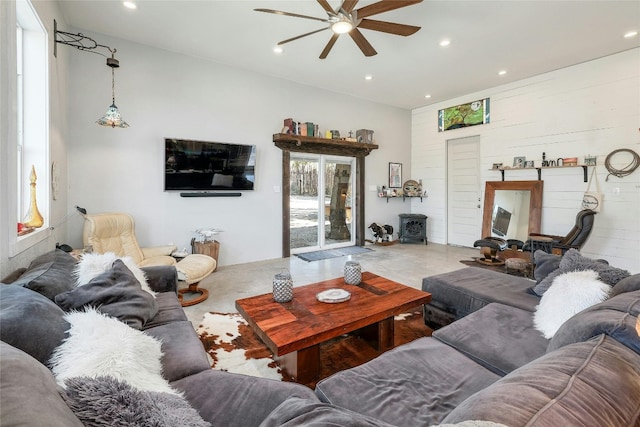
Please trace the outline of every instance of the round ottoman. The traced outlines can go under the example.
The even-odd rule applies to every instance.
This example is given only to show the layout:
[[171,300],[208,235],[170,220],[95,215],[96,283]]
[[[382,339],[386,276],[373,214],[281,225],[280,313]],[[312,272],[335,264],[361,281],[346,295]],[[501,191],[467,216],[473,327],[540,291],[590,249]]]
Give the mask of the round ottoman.
[[[213,272],[216,266],[216,262],[211,256],[200,254],[192,254],[187,256],[176,264],[179,280],[183,281],[188,285],[188,289],[182,289],[178,290],[182,306],[188,306],[200,303],[208,298],[208,291],[202,288],[198,288],[197,283]],[[199,294],[199,296],[191,299],[184,299],[182,295],[186,293],[191,294]]]

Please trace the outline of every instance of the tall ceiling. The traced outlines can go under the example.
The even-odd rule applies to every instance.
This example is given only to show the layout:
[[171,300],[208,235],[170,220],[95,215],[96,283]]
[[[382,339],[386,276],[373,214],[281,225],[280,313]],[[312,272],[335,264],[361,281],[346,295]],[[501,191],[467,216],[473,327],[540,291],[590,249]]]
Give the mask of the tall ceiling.
[[[640,47],[640,36],[625,38],[624,34],[632,30],[640,31],[640,1],[591,0],[543,1],[426,0],[419,4],[373,16],[370,18],[422,27],[416,34],[404,37],[367,30],[360,30],[379,54],[366,58],[347,34],[341,36],[325,60],[318,59],[332,33],[328,30],[285,44],[283,54],[274,54],[273,49],[279,41],[322,28],[328,24],[312,20],[257,12],[255,8],[275,9],[322,18],[328,15],[315,0],[135,0],[137,10],[126,9],[119,0],[63,1],[59,4],[68,27],[61,30],[91,31],[260,73],[388,105],[409,109],[427,105],[627,50]],[[375,0],[360,0],[355,9],[377,2]],[[331,7],[338,8],[341,1],[329,0]],[[450,46],[440,47],[440,41],[450,39]],[[506,75],[498,76],[499,70],[507,70]],[[122,71],[129,65],[123,62]]]

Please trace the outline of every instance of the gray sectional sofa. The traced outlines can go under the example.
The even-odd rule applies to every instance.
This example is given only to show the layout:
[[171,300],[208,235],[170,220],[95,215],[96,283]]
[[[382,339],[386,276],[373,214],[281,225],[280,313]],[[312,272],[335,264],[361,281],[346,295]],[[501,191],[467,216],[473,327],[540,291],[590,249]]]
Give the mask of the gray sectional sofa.
[[[640,324],[636,324],[640,311],[640,274],[631,275],[611,267],[599,260],[602,277],[618,280],[611,288],[609,298],[578,313],[563,323],[551,339],[546,339],[534,326],[533,313],[541,298],[534,291],[547,286],[540,276],[538,282],[474,267],[423,279],[423,289],[433,293],[432,306],[425,308],[426,314],[437,313],[428,320],[444,320],[447,325],[436,330],[433,335],[396,348],[361,366],[341,372],[319,382],[315,391],[319,398],[327,404],[357,412],[389,425],[402,426],[426,426],[476,420],[498,423],[511,427],[528,426],[640,426]],[[585,268],[585,258],[576,264],[558,258],[540,261],[538,274],[552,279],[572,268]]]
[[[533,327],[532,312],[539,300],[534,291],[545,284],[472,267],[424,280],[424,288],[433,292],[441,311],[457,319],[429,336],[398,347],[365,364],[338,373],[317,383],[315,391],[300,385],[226,373],[210,369],[204,350],[176,297],[176,271],[171,267],[145,268],[150,286],[158,293],[152,301],[129,282],[121,280],[128,270],[118,263],[91,288],[74,292],[70,272],[76,262],[58,250],[35,260],[29,268],[0,287],[0,422],[1,426],[84,425],[113,425],[101,399],[96,406],[96,395],[118,404],[136,397],[135,408],[140,419],[117,425],[192,426],[429,426],[444,423],[465,426],[640,426],[640,340],[636,324],[640,309],[640,273],[620,279],[612,288],[608,299],[573,316],[548,340]],[[49,369],[50,356],[70,334],[67,318],[58,304],[67,308],[86,303],[87,295],[100,295],[99,308],[145,334],[162,339],[162,373],[173,389],[180,391],[183,402],[156,395],[147,396],[111,383],[98,387],[86,379],[68,381],[67,390],[62,390]],[[560,268],[560,259],[552,259],[546,272],[547,278]],[[153,416],[144,410],[153,407]],[[541,260],[539,271],[547,264]]]
[[[77,288],[73,295],[75,279],[72,274],[77,260],[57,249],[34,260],[27,270],[13,276],[10,284],[0,284],[0,426],[18,426],[144,425],[169,426],[207,425],[220,426],[257,426],[279,405],[292,396],[318,402],[311,389],[300,385],[212,370],[202,345],[177,298],[177,273],[174,267],[149,267],[144,269],[150,286],[157,294],[152,300],[125,280],[119,271],[90,282],[96,286]],[[162,373],[173,389],[182,393],[188,403],[197,413],[189,413],[190,408],[178,404],[165,408],[160,421],[141,409],[145,401],[132,390],[125,395],[126,399],[136,397],[140,420],[122,424],[111,418],[104,399],[98,402],[98,415],[89,413],[90,395],[100,392],[94,384],[73,383],[76,394],[72,396],[69,387],[65,393],[56,382],[49,368],[49,360],[56,347],[68,336],[69,325],[63,317],[65,313],[54,301],[67,304],[84,303],[89,293],[102,296],[99,302],[93,303],[124,322],[162,341]],[[81,422],[77,413],[92,420]],[[157,396],[153,396],[155,408],[160,407]],[[105,399],[115,394],[110,388]],[[121,383],[115,391],[123,392]]]

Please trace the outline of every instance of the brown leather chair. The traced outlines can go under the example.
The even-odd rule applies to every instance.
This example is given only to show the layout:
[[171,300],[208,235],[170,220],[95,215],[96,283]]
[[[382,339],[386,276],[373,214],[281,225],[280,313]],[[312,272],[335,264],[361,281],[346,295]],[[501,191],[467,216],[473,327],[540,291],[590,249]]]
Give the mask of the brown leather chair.
[[524,250],[530,250],[534,252],[539,249],[549,253],[561,255],[571,248],[580,249],[586,242],[593,228],[595,212],[588,209],[579,212],[576,217],[576,221],[574,227],[564,236],[559,236],[536,233],[531,233],[527,242],[524,247]]

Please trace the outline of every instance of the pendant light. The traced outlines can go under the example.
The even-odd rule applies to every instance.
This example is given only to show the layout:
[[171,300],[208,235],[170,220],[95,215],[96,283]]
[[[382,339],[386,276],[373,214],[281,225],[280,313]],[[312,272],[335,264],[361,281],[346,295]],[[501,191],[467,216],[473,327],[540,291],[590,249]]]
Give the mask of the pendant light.
[[[126,128],[130,125],[124,121],[115,103],[115,68],[119,68],[119,62],[115,57],[117,49],[98,43],[93,39],[80,33],[71,33],[58,30],[56,21],[54,18],[54,31],[56,39],[54,45],[54,56],[57,56],[57,43],[70,46],[82,51],[98,54],[106,57],[106,65],[111,68],[112,80],[112,102],[103,116],[95,122],[101,125],[116,128]],[[99,51],[100,49],[108,51],[111,55],[110,57],[105,55]]]
[[113,128],[117,127],[122,128],[126,128],[130,126],[124,121],[115,103],[115,68],[119,68],[119,61],[114,58],[114,55],[117,49],[113,49],[111,58],[107,58],[107,66],[111,67],[112,79],[112,104],[108,108],[107,112],[95,122],[103,126],[109,126]]

